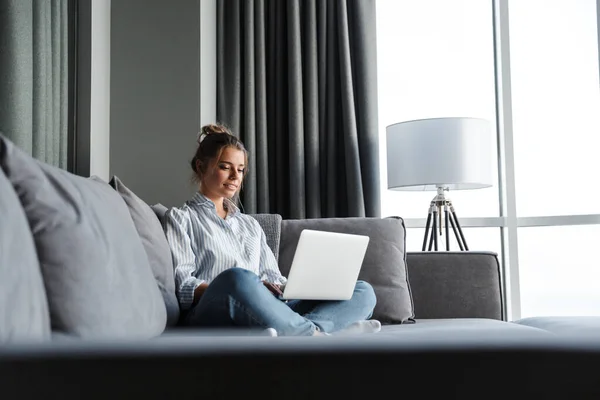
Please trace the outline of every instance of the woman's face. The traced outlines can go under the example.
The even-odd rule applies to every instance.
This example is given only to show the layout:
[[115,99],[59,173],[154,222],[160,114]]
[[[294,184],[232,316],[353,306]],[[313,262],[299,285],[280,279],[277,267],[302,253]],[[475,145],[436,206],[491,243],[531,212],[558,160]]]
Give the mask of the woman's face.
[[245,169],[245,156],[243,151],[233,147],[226,147],[222,152],[220,159],[215,163],[209,166],[201,181],[201,190],[204,195],[214,201],[224,198],[232,198],[239,189],[242,182]]

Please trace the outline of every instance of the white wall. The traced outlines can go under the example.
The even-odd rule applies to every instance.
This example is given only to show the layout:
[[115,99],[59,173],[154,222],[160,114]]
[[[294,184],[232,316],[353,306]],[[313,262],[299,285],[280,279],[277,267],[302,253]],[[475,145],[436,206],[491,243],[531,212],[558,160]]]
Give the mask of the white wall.
[[201,0],[200,3],[200,101],[200,126],[216,122],[216,95],[217,91],[216,78],[216,62],[217,58],[216,54],[216,0]]
[[107,181],[114,175],[118,176],[143,199],[150,203],[160,202],[166,205],[179,205],[196,190],[190,183],[191,171],[187,163],[193,152],[197,133],[202,125],[216,121],[216,0],[182,0],[171,4],[160,0],[133,0],[113,2],[109,0],[81,0],[80,5],[80,40],[77,127],[78,134],[76,168],[77,173],[84,176],[96,175]]
[[[204,0],[179,0],[173,3],[160,0],[128,0],[113,2],[111,26],[112,47],[111,52],[111,109],[110,174],[118,176],[124,183],[148,204],[161,203],[166,206],[179,206],[192,195],[196,188],[191,182],[192,171],[190,161],[194,153],[201,120],[200,68],[201,50],[210,51],[210,45],[200,46],[201,8],[211,5]],[[216,101],[207,94],[205,101],[207,109]],[[205,56],[213,61],[215,57]]]
[[110,36],[111,28],[111,0],[91,1],[91,56],[90,133],[90,175],[95,175],[107,181],[109,177],[110,147],[110,102],[111,40]]

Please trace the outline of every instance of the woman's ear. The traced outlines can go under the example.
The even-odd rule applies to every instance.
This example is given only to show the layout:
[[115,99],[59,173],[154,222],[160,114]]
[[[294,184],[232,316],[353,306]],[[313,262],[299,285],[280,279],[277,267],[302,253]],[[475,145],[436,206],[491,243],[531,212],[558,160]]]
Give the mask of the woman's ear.
[[196,173],[202,172],[201,167],[202,167],[202,163],[201,160],[197,159],[195,165]]

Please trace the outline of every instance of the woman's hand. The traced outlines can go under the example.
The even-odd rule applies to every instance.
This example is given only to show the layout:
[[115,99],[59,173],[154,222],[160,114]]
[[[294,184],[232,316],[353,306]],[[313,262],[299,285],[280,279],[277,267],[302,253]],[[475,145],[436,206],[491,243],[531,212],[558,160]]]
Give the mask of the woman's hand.
[[209,286],[208,283],[204,282],[205,283],[202,283],[195,289],[194,294],[193,304],[196,304]]
[[283,294],[279,285],[265,281],[262,281],[264,285],[268,289],[277,297],[281,296]]

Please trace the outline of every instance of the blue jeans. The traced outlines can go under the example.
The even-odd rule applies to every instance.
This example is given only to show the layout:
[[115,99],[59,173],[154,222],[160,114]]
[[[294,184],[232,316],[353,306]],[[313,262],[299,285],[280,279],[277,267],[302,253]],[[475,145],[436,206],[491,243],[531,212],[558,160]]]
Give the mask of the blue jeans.
[[231,268],[218,275],[210,284],[196,305],[192,307],[183,319],[183,325],[209,327],[247,327],[274,328],[280,336],[312,336],[317,328],[323,332],[334,332],[344,328],[354,322],[371,318],[376,302],[376,297],[371,285],[363,281],[357,281],[352,298],[348,300],[338,301],[292,300],[285,302],[278,299],[265,287],[255,273],[239,268]]

